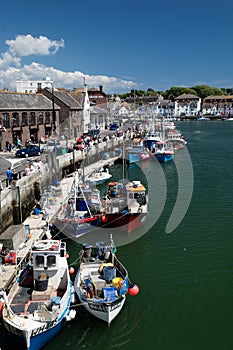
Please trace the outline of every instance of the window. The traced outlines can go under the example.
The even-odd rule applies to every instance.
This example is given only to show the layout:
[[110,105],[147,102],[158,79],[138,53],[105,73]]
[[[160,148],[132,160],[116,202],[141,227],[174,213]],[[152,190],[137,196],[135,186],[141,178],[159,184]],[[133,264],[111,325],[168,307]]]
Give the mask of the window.
[[19,127],[19,115],[16,111],[14,114],[13,112],[12,119],[12,126],[15,127]]
[[24,112],[22,114],[22,124],[21,125],[23,126],[27,126],[28,125],[28,121],[27,114],[28,113]]
[[38,123],[39,124],[43,124],[44,123],[44,119],[43,112],[39,112],[38,115],[38,119],[37,117]]
[[40,255],[37,255],[36,258],[36,266],[39,267],[44,267],[44,256]]
[[36,125],[35,114],[35,112],[30,112],[29,121],[29,125]]
[[49,255],[47,258],[47,267],[52,267],[56,266],[56,256],[54,255]]
[[10,128],[10,124],[9,113],[3,113],[2,117],[3,121],[3,127],[8,128]]

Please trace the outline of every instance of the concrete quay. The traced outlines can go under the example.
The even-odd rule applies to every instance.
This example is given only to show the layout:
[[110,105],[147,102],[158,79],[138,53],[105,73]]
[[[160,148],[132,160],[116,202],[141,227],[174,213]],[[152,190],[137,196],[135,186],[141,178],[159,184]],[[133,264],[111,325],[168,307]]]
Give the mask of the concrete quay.
[[[53,205],[51,205],[45,221],[42,214],[36,215],[30,214],[22,224],[25,227],[29,227],[30,233],[27,240],[21,243],[19,247],[16,252],[17,254],[17,263],[14,265],[0,265],[0,290],[9,291],[13,282],[26,262],[29,256],[31,246],[35,240],[41,238],[44,234],[47,228],[47,224],[50,224],[54,221],[60,210],[62,205],[67,198],[74,178],[75,173],[73,173],[68,176],[62,179],[60,182],[58,194],[54,199]],[[92,173],[92,172],[105,166],[112,165],[119,157],[113,157],[115,158],[103,159],[95,163],[90,164],[85,167],[85,175]],[[1,241],[1,234],[0,239]]]

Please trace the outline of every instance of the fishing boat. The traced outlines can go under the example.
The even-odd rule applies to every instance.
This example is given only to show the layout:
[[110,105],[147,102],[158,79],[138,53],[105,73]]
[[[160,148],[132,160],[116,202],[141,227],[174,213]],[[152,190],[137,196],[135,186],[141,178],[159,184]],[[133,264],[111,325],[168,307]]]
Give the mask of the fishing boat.
[[[111,244],[109,245],[103,242],[97,242],[94,248],[88,244],[83,244],[83,248],[81,252],[81,261],[74,283],[74,289],[80,301],[86,310],[92,315],[110,324],[116,317],[122,309],[126,300],[126,293],[133,288],[139,290],[133,285],[129,284],[128,272],[121,262],[115,257],[116,250],[111,237]],[[134,293],[135,296],[138,293]],[[131,290],[131,295],[133,295]]]
[[181,133],[181,132],[176,129],[169,129],[166,134],[166,139],[168,143],[172,144],[174,151],[176,151],[184,148],[187,143],[187,141],[186,141]]
[[30,252],[30,261],[20,273],[7,296],[4,292],[0,292],[4,298],[4,306],[2,310],[2,318],[4,327],[10,336],[10,340],[15,343],[16,348],[21,350],[39,350],[53,338],[60,330],[68,320],[72,319],[75,315],[75,311],[70,309],[71,304],[73,297],[73,287],[70,278],[69,269],[67,261],[66,246],[65,242],[58,240],[36,240],[32,246]]
[[147,148],[144,147],[143,140],[139,138],[135,139],[134,138],[132,146],[126,148],[126,157],[129,164],[142,161],[142,160],[150,158],[149,157],[149,153],[147,149]]
[[150,150],[159,142],[161,141],[161,137],[159,132],[157,131],[148,131],[145,136],[143,140],[143,146]]
[[134,181],[126,183],[124,181],[120,182],[112,182],[108,183],[108,188],[105,196],[103,197],[101,221],[98,226],[109,228],[121,228],[130,232],[140,227],[144,222],[146,218],[147,214],[147,200],[146,189],[144,185],[139,181]]
[[85,177],[85,182],[88,183],[101,184],[104,182],[109,180],[112,176],[109,172],[108,168],[107,167],[104,171],[103,167],[102,169],[96,170],[92,173]]
[[161,123],[161,141],[157,142],[156,145],[153,145],[152,152],[153,156],[160,162],[164,163],[170,161],[174,159],[174,149],[172,146],[167,140],[165,132],[165,124],[164,119],[162,116]]
[[172,146],[168,146],[166,143],[166,141],[162,141],[162,142],[157,143],[157,147],[152,149],[152,155],[160,162],[164,163],[170,161],[174,159],[174,150]]
[[101,200],[100,191],[94,187],[89,184],[83,183],[78,172],[74,175],[74,180],[70,191],[68,196],[63,204],[60,212],[55,219],[54,224],[58,230],[62,232],[66,236],[73,238],[77,238],[90,231],[97,226],[100,220],[100,215],[102,212],[102,204]]

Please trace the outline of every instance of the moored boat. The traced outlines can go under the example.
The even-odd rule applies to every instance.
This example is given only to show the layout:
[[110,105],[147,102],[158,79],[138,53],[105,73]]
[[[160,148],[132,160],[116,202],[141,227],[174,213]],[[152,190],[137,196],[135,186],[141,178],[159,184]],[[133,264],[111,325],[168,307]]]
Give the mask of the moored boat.
[[157,144],[157,147],[152,150],[152,153],[156,159],[160,162],[164,163],[170,161],[174,159],[174,152],[173,147],[165,145],[167,144],[163,142],[161,142]]
[[97,170],[85,177],[85,182],[87,183],[102,184],[104,182],[109,180],[112,176],[109,172],[109,171],[106,167],[105,171],[104,169],[101,169]]
[[106,196],[103,198],[101,222],[98,226],[109,228],[120,228],[129,232],[130,232],[140,227],[144,222],[148,213],[147,210],[147,200],[146,189],[144,185],[139,181],[135,181],[130,182],[126,183],[122,182],[110,182],[107,189]]
[[144,145],[142,140],[138,138],[139,139],[134,139],[133,142],[132,146],[128,147],[126,150],[126,157],[129,164],[142,161],[142,160],[147,159],[149,158],[149,154],[148,150]]
[[74,288],[81,303],[88,312],[94,316],[110,324],[120,312],[124,305],[129,286],[128,272],[121,262],[117,258],[115,254],[116,250],[111,239],[111,243],[109,246],[103,242],[97,242],[94,248],[88,244],[84,244],[81,254],[81,261],[74,283]]
[[72,238],[76,238],[92,230],[97,226],[100,220],[100,215],[102,212],[102,207],[100,195],[100,191],[88,184],[82,183],[81,179],[79,178],[79,174],[76,174],[70,191],[68,197],[63,204],[60,212],[55,219],[54,224],[57,228],[60,231],[66,236]]
[[35,350],[39,350],[55,336],[69,319],[73,318],[75,311],[70,309],[73,296],[73,287],[70,278],[69,269],[67,261],[66,246],[65,242],[58,240],[36,240],[33,245],[30,252],[30,262],[26,265],[13,285],[7,296],[1,293],[5,301],[2,313],[3,324],[10,337],[11,341],[16,344],[18,349]]
[[145,136],[143,140],[143,143],[144,147],[148,148],[150,150],[158,143],[156,142],[160,142],[161,141],[161,137],[159,132],[157,131],[149,131]]

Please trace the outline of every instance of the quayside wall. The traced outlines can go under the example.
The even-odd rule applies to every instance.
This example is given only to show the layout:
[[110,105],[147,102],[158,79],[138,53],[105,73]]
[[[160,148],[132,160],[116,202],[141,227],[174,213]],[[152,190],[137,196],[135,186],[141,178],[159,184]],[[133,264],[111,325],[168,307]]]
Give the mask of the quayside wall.
[[69,174],[73,172],[82,165],[85,166],[96,162],[96,168],[98,168],[98,160],[108,157],[111,158],[118,156],[123,142],[123,138],[118,138],[107,142],[100,143],[89,149],[73,151],[73,152],[65,154],[55,157],[53,153],[48,153],[42,156],[44,172],[40,173],[39,172],[26,176],[20,176],[20,179],[11,184],[10,188],[6,187],[0,192],[0,235],[11,225],[21,224],[25,220],[32,210],[40,196],[42,192],[48,188],[48,184],[55,187],[55,180],[60,180]]

